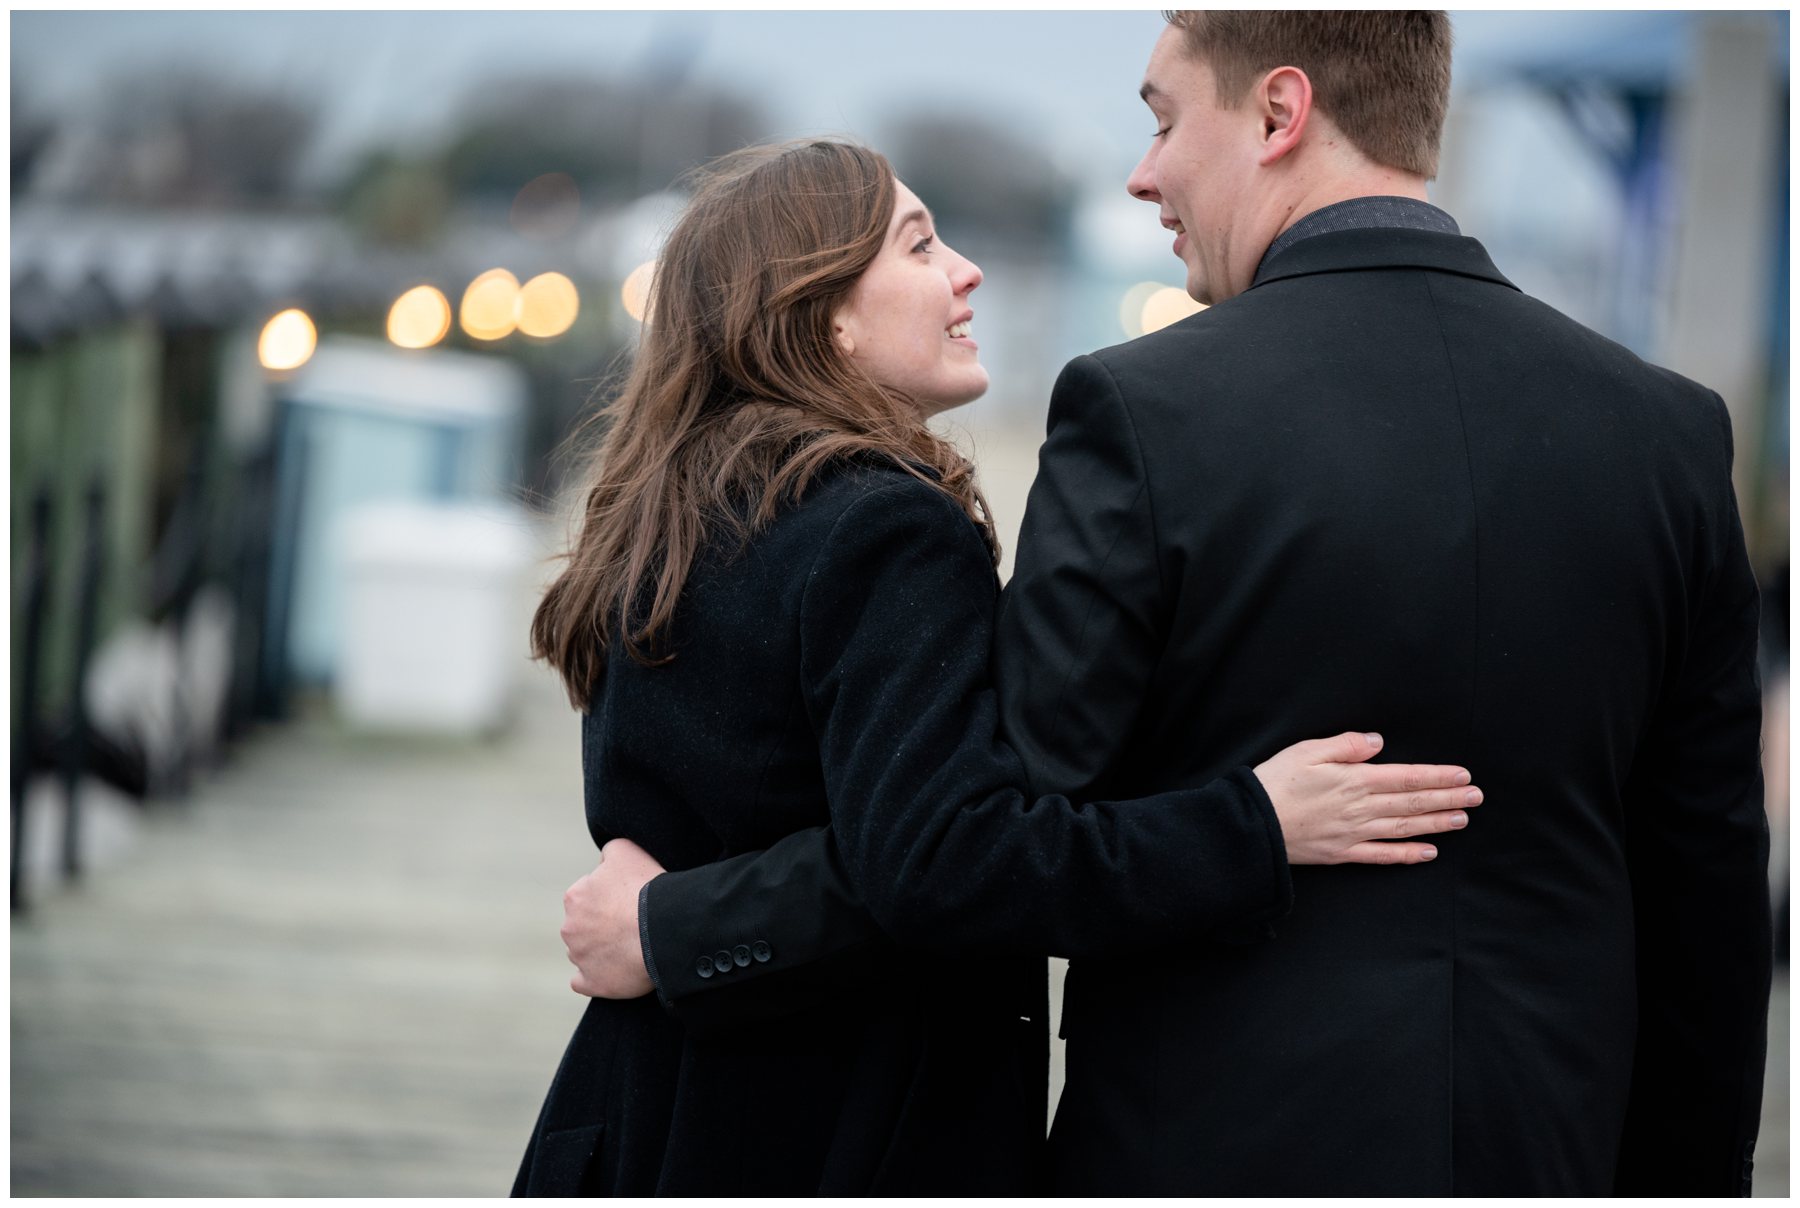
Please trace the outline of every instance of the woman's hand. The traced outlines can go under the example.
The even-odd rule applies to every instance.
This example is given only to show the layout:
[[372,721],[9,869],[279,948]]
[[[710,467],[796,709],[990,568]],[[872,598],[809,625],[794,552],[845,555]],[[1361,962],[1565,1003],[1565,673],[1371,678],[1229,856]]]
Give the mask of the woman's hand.
[[565,918],[560,932],[570,960],[579,970],[570,983],[572,989],[586,996],[613,999],[639,998],[655,989],[645,965],[638,922],[638,895],[645,883],[665,871],[655,858],[629,839],[613,839],[602,847],[598,867],[572,885],[564,897]]
[[1470,785],[1470,772],[1457,766],[1418,764],[1366,764],[1382,748],[1380,735],[1349,732],[1329,739],[1305,741],[1292,745],[1253,769],[1272,801],[1283,832],[1290,864],[1417,863],[1433,859],[1438,854],[1433,844],[1395,841],[1467,827],[1469,809],[1482,802],[1481,790]]

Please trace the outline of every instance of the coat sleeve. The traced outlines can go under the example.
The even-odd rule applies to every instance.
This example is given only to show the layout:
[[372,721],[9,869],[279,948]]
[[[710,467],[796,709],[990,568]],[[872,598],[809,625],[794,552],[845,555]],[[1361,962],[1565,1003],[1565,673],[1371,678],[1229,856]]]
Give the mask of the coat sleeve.
[[[881,937],[937,951],[1025,951],[1074,956],[1141,952],[1146,961],[1177,959],[1190,937],[1226,924],[1264,922],[1287,913],[1292,893],[1279,823],[1254,773],[1243,767],[1204,787],[1130,801],[1076,804],[1064,796],[1030,797],[1019,756],[997,737],[997,708],[988,670],[996,599],[993,572],[976,530],[940,492],[909,479],[866,495],[843,513],[811,573],[804,595],[802,675],[828,793],[831,828],[792,835],[773,849],[655,878],[644,895],[645,934],[664,1002],[690,1019],[748,1004],[759,1014],[781,1002],[780,974],[863,949]],[[771,955],[736,974],[701,978],[690,955],[715,936],[760,938]],[[795,977],[801,1006],[817,983]]]
[[1004,736],[1022,758],[1034,790],[1087,798],[1102,790],[1137,722],[1166,634],[1169,600],[1158,550],[1154,501],[1137,434],[1114,377],[1098,359],[1084,355],[1067,364],[1052,393],[1047,434],[1016,550],[1015,569],[1003,602],[994,657]]
[[1757,671],[1758,597],[1731,488],[1728,420],[1715,395],[1714,402],[1726,431],[1724,465],[1717,470],[1718,496],[1705,518],[1704,558],[1684,640],[1626,788],[1626,847],[1636,913],[1639,1022],[1631,1092],[1615,1187],[1616,1195],[1747,1196],[1760,1115],[1772,957],[1767,877],[1768,837],[1760,767],[1761,697]]

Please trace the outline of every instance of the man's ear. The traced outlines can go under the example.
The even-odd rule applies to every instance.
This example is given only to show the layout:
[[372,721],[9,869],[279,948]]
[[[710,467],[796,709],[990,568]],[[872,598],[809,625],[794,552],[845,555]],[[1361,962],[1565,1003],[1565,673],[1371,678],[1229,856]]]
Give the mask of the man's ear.
[[1281,66],[1267,73],[1255,88],[1252,100],[1258,106],[1262,122],[1263,146],[1258,158],[1258,166],[1269,166],[1293,152],[1303,138],[1313,107],[1312,85],[1306,74],[1297,67]]

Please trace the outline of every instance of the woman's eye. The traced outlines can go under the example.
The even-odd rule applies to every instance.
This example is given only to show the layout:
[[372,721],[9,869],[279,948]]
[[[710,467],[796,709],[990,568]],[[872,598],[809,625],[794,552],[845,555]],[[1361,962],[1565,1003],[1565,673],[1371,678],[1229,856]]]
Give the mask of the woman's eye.
[[919,241],[912,250],[916,253],[930,253],[934,242],[934,237],[930,236],[926,236]]

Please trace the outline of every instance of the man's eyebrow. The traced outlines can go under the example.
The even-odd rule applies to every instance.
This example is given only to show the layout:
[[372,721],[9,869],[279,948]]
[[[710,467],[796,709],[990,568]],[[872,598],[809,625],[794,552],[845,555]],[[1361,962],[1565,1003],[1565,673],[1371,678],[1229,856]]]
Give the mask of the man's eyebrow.
[[1147,103],[1155,96],[1160,95],[1160,90],[1153,81],[1146,80],[1140,88],[1139,93],[1141,99]]

